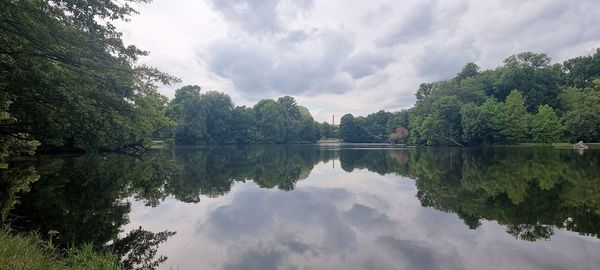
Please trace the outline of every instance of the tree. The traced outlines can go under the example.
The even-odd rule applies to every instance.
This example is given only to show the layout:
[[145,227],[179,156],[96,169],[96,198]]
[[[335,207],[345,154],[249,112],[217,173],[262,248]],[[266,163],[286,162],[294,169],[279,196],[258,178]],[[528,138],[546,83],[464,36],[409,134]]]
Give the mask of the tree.
[[357,121],[352,114],[346,114],[340,119],[339,132],[340,138],[345,142],[355,143],[366,142],[370,142],[371,140],[370,135],[366,129]]
[[479,145],[484,143],[485,139],[485,127],[486,121],[482,113],[482,109],[473,103],[468,103],[463,106],[461,110],[462,137],[464,142],[470,145]]
[[561,122],[559,118],[551,107],[547,105],[543,105],[538,108],[538,112],[534,115],[532,119],[531,131],[533,138],[533,142],[548,143],[558,142],[561,136],[564,132],[564,127]]
[[289,121],[286,119],[287,113],[281,105],[273,100],[269,99],[259,101],[253,108],[256,114],[260,139],[259,141],[263,143],[270,143],[279,144],[284,143],[287,133],[286,123]]
[[388,137],[389,133],[387,131],[387,125],[390,118],[392,114],[381,110],[376,113],[371,114],[367,115],[366,120],[365,126],[368,131],[372,136],[374,142],[384,142],[388,141]]
[[516,143],[525,142],[528,138],[528,127],[530,116],[525,107],[525,103],[523,97],[519,91],[514,90],[508,96],[504,105],[504,112],[506,117],[503,121],[500,132],[508,143]]
[[437,84],[435,83],[424,83],[420,84],[419,88],[415,94],[417,101],[422,100],[432,95],[435,91]]
[[566,131],[566,135],[571,142],[582,141],[600,141],[600,94],[597,90],[588,88],[583,90],[572,88],[566,90],[562,93],[561,98],[562,102],[567,109],[567,110],[562,117]]
[[170,118],[178,119],[182,116],[181,114],[184,106],[188,103],[195,99],[199,98],[201,89],[200,86],[194,85],[188,85],[180,88],[175,91],[175,97],[170,101],[168,111],[167,113]]
[[511,56],[504,60],[505,65],[491,72],[486,75],[490,81],[485,90],[487,94],[493,96],[500,101],[504,101],[512,90],[519,89],[524,97],[526,102],[525,104],[528,111],[533,113],[539,105],[547,104],[556,108],[559,104],[558,100],[559,86],[560,79],[562,75],[560,65],[551,66],[549,57],[545,54],[537,54],[529,52],[526,52]]
[[456,97],[443,97],[433,102],[431,114],[427,115],[423,120],[422,127],[422,135],[429,145],[441,144],[460,145],[462,129],[461,126],[461,117],[460,112],[461,108],[461,104]]
[[[128,4],[148,2],[144,0],[116,1],[65,1],[59,0],[37,1],[1,1],[0,7],[0,76],[1,102],[10,102],[8,112],[15,120],[9,125],[0,127],[0,133],[14,137],[24,133],[41,143],[40,149],[45,150],[53,149],[95,151],[111,151],[136,142],[146,143],[152,132],[146,123],[139,123],[140,110],[148,107],[137,103],[143,103],[157,96],[156,83],[168,84],[179,80],[153,68],[136,64],[138,57],[147,54],[133,46],[128,46],[123,43],[121,36],[112,23],[116,20],[125,20],[136,11]],[[155,116],[149,112],[148,117]]]
[[409,132],[408,129],[401,127],[400,127],[396,129],[394,133],[390,134],[389,138],[389,142],[392,143],[396,144],[399,143],[406,144],[408,141],[409,136]]
[[252,108],[248,108],[244,106],[237,106],[232,112],[232,121],[230,125],[233,143],[238,144],[253,144],[259,142],[259,132],[258,132],[256,116]]
[[455,80],[459,81],[459,82],[464,80],[467,78],[471,78],[475,77],[479,75],[479,66],[469,61],[455,77]]
[[319,129],[321,138],[324,139],[331,139],[339,137],[337,135],[336,126],[330,124],[326,122],[322,122],[324,123],[319,124]]
[[493,98],[488,98],[480,107],[481,111],[480,117],[481,117],[479,129],[479,133],[484,144],[507,143],[506,140],[501,131],[504,127],[507,120],[507,116],[505,108],[503,103],[499,102]]
[[397,128],[402,127],[404,128],[408,128],[409,124],[409,115],[407,110],[400,110],[402,111],[395,112],[391,114],[386,125],[386,130],[387,134],[391,134],[395,132]]
[[234,109],[234,105],[230,97],[224,93],[213,91],[208,92],[200,96],[201,104],[199,105],[204,108],[206,116],[206,131],[208,136],[206,140],[207,143],[212,144],[216,143],[219,144],[231,143],[233,142],[230,123],[232,120],[232,110]]
[[594,79],[600,78],[600,47],[593,55],[589,56],[582,56],[567,60],[561,65],[565,74],[566,83],[571,86],[581,89],[592,85]]
[[295,119],[299,119],[300,117],[300,110],[294,98],[290,96],[286,96],[282,97],[279,97],[277,101],[284,109],[289,115],[291,118]]

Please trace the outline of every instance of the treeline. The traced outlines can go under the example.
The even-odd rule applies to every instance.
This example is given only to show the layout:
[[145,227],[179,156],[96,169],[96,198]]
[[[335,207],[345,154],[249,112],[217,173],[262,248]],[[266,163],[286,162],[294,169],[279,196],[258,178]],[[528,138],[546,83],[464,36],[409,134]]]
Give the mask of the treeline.
[[212,91],[200,94],[200,86],[186,86],[177,90],[174,98],[167,107],[165,115],[174,121],[174,126],[170,131],[171,133],[162,134],[163,137],[171,137],[176,144],[272,144],[295,143],[309,143],[317,141],[320,137],[320,125],[314,121],[308,109],[298,105],[293,97],[287,96],[281,97],[276,100],[269,99],[261,100],[252,107],[235,106],[229,96],[223,93]]
[[399,142],[423,145],[466,145],[531,143],[547,143],[563,141],[600,141],[600,49],[593,55],[573,58],[562,63],[553,64],[547,55],[527,52],[515,55],[504,60],[504,65],[492,70],[480,71],[477,65],[469,63],[453,79],[421,84],[416,94],[417,100],[416,106],[408,110],[394,113],[380,112],[363,117],[354,117],[349,114],[344,116],[340,124],[340,138],[348,142]]

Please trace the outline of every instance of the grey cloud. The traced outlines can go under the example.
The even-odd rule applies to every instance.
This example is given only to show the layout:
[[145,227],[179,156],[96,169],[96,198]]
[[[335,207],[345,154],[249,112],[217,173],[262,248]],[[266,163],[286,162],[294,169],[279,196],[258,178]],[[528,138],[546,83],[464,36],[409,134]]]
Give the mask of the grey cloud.
[[352,208],[342,214],[342,215],[346,221],[355,226],[362,229],[378,231],[381,232],[385,230],[393,228],[395,224],[387,215],[380,212],[370,207],[360,204],[354,204]]
[[379,47],[387,47],[395,45],[398,43],[408,43],[419,37],[431,34],[433,27],[435,17],[434,10],[437,1],[428,1],[426,2],[420,2],[397,21],[391,25],[389,30],[375,41]]
[[293,42],[289,42],[289,36],[265,43],[245,39],[217,44],[213,47],[212,53],[208,58],[208,63],[211,70],[218,75],[231,80],[237,90],[250,97],[258,97],[275,92],[282,94],[294,95],[320,92],[341,93],[352,89],[352,82],[350,78],[345,78],[340,71],[341,66],[352,50],[355,44],[342,33],[333,31],[322,30],[306,38],[307,33],[296,33],[296,38],[292,38]]
[[472,45],[473,40],[468,39],[464,39],[440,44],[433,44],[424,46],[421,52],[415,54],[413,61],[413,65],[420,76],[428,81],[433,80],[449,79],[459,72],[464,65],[469,62],[476,62],[479,52]]
[[434,248],[426,246],[424,243],[420,243],[412,240],[401,240],[391,236],[383,236],[378,238],[375,242],[389,252],[395,252],[402,257],[395,257],[403,263],[407,264],[407,269],[426,269],[430,270],[439,269],[463,269],[462,263],[457,257],[450,254],[444,254],[437,252]]
[[[596,8],[598,3],[594,1],[582,1],[554,0],[539,2],[527,2],[516,4],[513,8],[518,11],[504,22],[489,25],[483,30],[487,33],[485,42],[489,45],[498,45],[492,42],[509,43],[514,51],[516,46],[519,50],[507,53],[512,54],[524,51],[546,52],[551,56],[561,56],[563,50],[570,49],[574,46],[592,41],[598,42],[600,38],[600,11]],[[497,49],[503,49],[499,45]],[[569,55],[572,57],[577,55]]]
[[229,270],[274,270],[279,269],[279,265],[280,265],[284,258],[284,254],[280,251],[274,250],[250,250],[245,252],[237,257],[236,261],[226,264],[222,269]]
[[391,53],[387,52],[370,52],[362,51],[349,58],[343,65],[342,69],[347,72],[355,79],[359,79],[372,74],[386,67],[390,63],[394,60]]
[[363,23],[367,24],[371,24],[375,22],[383,16],[388,14],[390,13],[392,8],[386,4],[382,4],[377,7],[378,8],[368,10],[360,19]]
[[277,6],[279,2],[278,0],[210,0],[214,8],[222,13],[226,19],[235,23],[243,29],[250,32],[265,31],[276,31],[280,29],[280,23],[278,20]]
[[284,39],[286,42],[294,44],[295,43],[302,42],[308,39],[310,36],[311,35],[306,32],[301,30],[295,30],[287,33],[285,38]]
[[287,4],[296,12],[307,10],[311,8],[314,4],[313,0],[298,0],[287,3],[288,2],[277,0],[210,0],[214,9],[222,14],[227,20],[236,24],[242,30],[252,33],[271,33],[281,31],[286,28],[285,23],[280,16],[280,7]]
[[[342,219],[338,210],[328,202],[332,199],[346,200],[351,197],[346,191],[337,189],[328,190],[318,189],[310,189],[305,191],[297,190],[285,193],[276,191],[262,190],[241,193],[234,198],[231,204],[220,207],[211,212],[207,222],[202,224],[199,231],[207,231],[210,236],[221,242],[238,243],[245,239],[255,241],[275,235],[277,245],[282,245],[292,252],[305,253],[310,245],[312,253],[329,253],[350,248],[356,243],[355,235],[351,228]],[[290,237],[297,231],[307,227],[312,228],[311,232],[317,233],[320,239],[311,239],[318,242],[309,244],[302,242],[307,241]]]
[[294,0],[293,3],[295,5],[303,9],[307,9],[312,7],[313,5],[314,7],[314,0]]

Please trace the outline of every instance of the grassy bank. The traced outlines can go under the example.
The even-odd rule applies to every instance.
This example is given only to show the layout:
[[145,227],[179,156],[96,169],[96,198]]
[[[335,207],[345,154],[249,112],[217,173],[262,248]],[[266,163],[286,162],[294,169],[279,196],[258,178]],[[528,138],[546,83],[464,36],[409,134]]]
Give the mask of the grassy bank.
[[21,235],[9,233],[5,230],[0,230],[0,269],[25,270],[38,270],[74,270],[93,269],[106,270],[121,269],[119,264],[117,258],[109,254],[100,254],[94,251],[90,245],[75,249],[75,248],[68,250],[65,255],[61,254],[53,248],[50,243],[43,241],[38,237],[33,235]]

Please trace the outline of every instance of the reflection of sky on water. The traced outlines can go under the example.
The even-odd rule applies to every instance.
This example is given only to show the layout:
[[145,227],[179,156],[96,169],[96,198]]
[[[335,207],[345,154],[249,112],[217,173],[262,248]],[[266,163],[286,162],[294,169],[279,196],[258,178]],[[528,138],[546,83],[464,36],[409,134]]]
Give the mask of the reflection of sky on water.
[[153,231],[169,230],[178,231],[176,235],[161,246],[159,253],[170,257],[161,267],[165,269],[464,269],[591,269],[600,264],[600,240],[580,236],[575,233],[557,230],[551,240],[531,242],[517,240],[506,232],[506,228],[493,222],[485,222],[476,230],[470,230],[456,215],[422,207],[415,195],[417,191],[412,180],[394,175],[382,176],[362,169],[347,173],[330,161],[316,166],[308,178],[298,183],[296,189],[287,192],[276,189],[261,189],[252,182],[236,183],[228,195],[217,198],[203,197],[200,203],[188,204],[169,199],[155,208],[146,207],[140,202],[133,202],[128,230],[140,226]]

